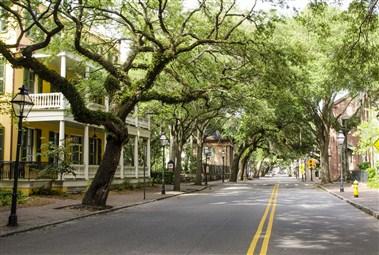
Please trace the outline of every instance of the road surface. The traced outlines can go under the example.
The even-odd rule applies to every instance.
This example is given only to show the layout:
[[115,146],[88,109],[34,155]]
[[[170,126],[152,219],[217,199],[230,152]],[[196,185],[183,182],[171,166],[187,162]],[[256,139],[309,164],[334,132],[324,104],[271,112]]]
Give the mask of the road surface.
[[353,254],[366,255],[379,255],[379,221],[322,190],[315,188],[312,184],[307,185],[288,177],[269,177],[237,184],[227,183],[214,186],[201,192],[184,195],[106,214],[94,216],[43,229],[7,237],[0,238],[0,254],[163,254],[267,254],[290,255],[322,254],[345,255]]

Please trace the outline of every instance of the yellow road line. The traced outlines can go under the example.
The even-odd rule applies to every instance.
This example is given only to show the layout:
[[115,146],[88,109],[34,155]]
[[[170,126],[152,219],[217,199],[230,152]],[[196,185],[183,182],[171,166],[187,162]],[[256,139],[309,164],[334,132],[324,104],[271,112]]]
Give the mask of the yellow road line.
[[278,193],[278,189],[277,187],[275,195],[273,199],[273,203],[272,206],[269,220],[264,239],[262,245],[260,253],[260,255],[266,255],[270,238],[271,235],[274,218],[277,202]]
[[268,213],[272,204],[273,198],[277,190],[278,186],[276,184],[273,189],[268,203],[261,220],[259,224],[256,232],[254,236],[247,252],[248,255],[253,255],[257,244],[263,229],[264,224],[266,220]]

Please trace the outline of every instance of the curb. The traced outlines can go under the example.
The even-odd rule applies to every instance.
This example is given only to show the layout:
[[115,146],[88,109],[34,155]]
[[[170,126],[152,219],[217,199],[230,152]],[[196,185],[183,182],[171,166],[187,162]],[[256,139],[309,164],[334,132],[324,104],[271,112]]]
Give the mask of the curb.
[[211,185],[205,186],[198,189],[187,191],[188,192],[185,191],[179,194],[168,195],[164,197],[160,197],[155,199],[152,199],[134,203],[132,204],[119,206],[99,211],[93,212],[83,215],[77,216],[70,218],[53,222],[48,223],[30,227],[28,228],[17,230],[3,234],[0,234],[0,238],[15,235],[17,234],[31,231],[44,228],[46,227],[53,226],[80,219],[96,215],[104,214],[112,212],[131,207],[133,207],[141,205],[158,201],[174,197],[180,196],[180,195],[192,193],[202,191],[213,186],[212,183]]
[[340,199],[345,201],[353,206],[370,215],[379,220],[379,212],[377,212],[369,208],[344,197],[333,192],[329,190],[325,187],[321,185],[318,185],[318,189],[319,188]]

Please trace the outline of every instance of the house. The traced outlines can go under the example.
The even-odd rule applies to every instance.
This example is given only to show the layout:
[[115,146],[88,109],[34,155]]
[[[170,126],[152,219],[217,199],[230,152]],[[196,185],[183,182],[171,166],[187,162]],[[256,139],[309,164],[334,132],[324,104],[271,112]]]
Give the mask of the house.
[[340,121],[342,125],[342,131],[347,138],[344,145],[342,147],[344,151],[345,149],[347,153],[343,153],[341,158],[341,148],[338,147],[337,139],[338,131],[332,129],[330,133],[329,156],[329,160],[331,179],[335,180],[339,179],[342,165],[341,162],[346,162],[347,160],[345,174],[349,173],[353,179],[357,179],[364,182],[365,178],[359,168],[359,164],[366,161],[373,162],[375,157],[374,153],[370,151],[364,154],[359,154],[354,151],[359,142],[359,138],[356,127],[350,130],[348,130],[346,122],[355,115],[359,118],[360,122],[366,121],[372,117],[368,108],[367,101],[367,95],[362,94],[356,98],[352,98],[348,95],[341,98],[334,103],[333,112],[334,116],[340,116]]
[[[0,55],[0,99],[8,101],[18,92],[18,88],[24,85],[28,90],[34,104],[30,113],[23,123],[23,143],[19,188],[27,193],[34,188],[42,185],[46,181],[39,176],[38,172],[45,166],[56,159],[46,156],[47,144],[52,144],[58,146],[64,146],[71,163],[75,170],[75,175],[64,175],[63,180],[67,189],[81,187],[86,187],[95,174],[102,157],[106,143],[106,132],[103,126],[89,125],[75,121],[70,111],[70,105],[61,92],[55,91],[51,84],[39,78],[31,69],[15,69]],[[114,181],[121,182],[126,178],[133,182],[138,182],[143,175],[144,158],[146,158],[146,176],[150,178],[150,119],[142,118],[137,116],[138,108],[136,107],[133,116],[127,116],[128,131],[130,138],[128,142],[124,147]],[[5,109],[4,103],[0,112],[0,188],[12,188],[13,169],[12,164],[15,160],[17,140],[17,120],[13,118],[10,109]],[[87,79],[94,67],[68,51],[63,49],[58,53],[41,52],[33,56],[43,60],[49,68],[53,69],[63,77],[71,79]],[[86,98],[88,108],[104,111],[109,111],[110,105],[107,96],[87,96]],[[14,40],[17,32],[9,29],[0,22],[0,38],[5,41]],[[23,45],[30,43],[29,38],[23,38]],[[119,47],[113,52],[119,54]],[[114,57],[114,61],[118,61],[118,57]],[[147,155],[143,155],[145,151]]]
[[233,144],[229,139],[223,138],[218,134],[214,134],[209,136],[205,139],[203,147],[205,152],[205,148],[211,152],[207,158],[206,163],[205,160],[206,156],[204,156],[203,164],[207,163],[208,169],[208,176],[209,180],[214,180],[222,178],[222,169],[224,166],[224,178],[226,179],[230,177],[230,171],[232,163],[233,157]]

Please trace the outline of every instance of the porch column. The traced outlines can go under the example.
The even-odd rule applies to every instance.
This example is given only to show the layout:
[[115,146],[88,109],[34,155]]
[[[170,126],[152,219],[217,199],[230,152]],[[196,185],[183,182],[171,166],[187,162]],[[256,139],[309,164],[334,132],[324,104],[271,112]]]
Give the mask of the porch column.
[[66,62],[66,53],[64,52],[60,54],[60,74],[62,77],[66,77],[66,69],[67,71]]
[[138,171],[139,167],[138,156],[138,136],[135,136],[135,140],[134,153],[135,171],[135,178],[138,178]]
[[[65,138],[65,122],[62,120],[60,120],[59,125],[59,144],[58,142],[59,147],[63,147],[64,146]],[[60,153],[59,158],[60,161],[63,160],[64,155],[62,154],[64,153]],[[61,180],[60,173],[58,176],[58,180]],[[63,178],[64,180],[64,177]]]
[[85,125],[84,132],[84,138],[83,155],[84,173],[84,179],[87,180],[89,179],[89,125]]
[[65,124],[64,120],[60,120],[59,125],[59,146],[64,146],[65,134]]
[[109,97],[107,96],[105,96],[104,105],[105,103],[105,111],[108,112],[109,112]]
[[122,147],[121,152],[119,164],[120,166],[120,179],[124,179],[124,147]]
[[104,130],[104,144],[103,155],[104,153],[106,148],[107,142],[107,134],[105,128]]
[[150,136],[147,140],[147,146],[146,144],[147,148],[146,153],[147,153],[146,157],[147,171],[147,176],[150,177],[151,177],[150,172],[151,162],[150,145],[151,147],[150,142]]

